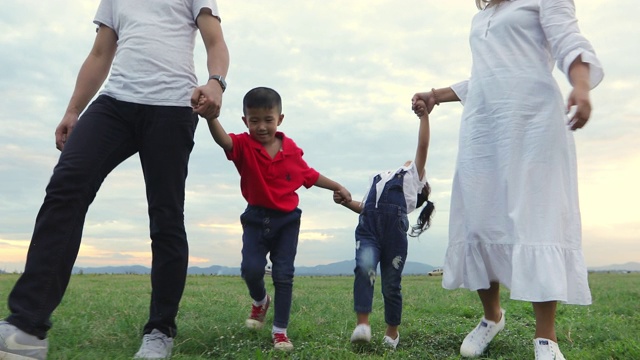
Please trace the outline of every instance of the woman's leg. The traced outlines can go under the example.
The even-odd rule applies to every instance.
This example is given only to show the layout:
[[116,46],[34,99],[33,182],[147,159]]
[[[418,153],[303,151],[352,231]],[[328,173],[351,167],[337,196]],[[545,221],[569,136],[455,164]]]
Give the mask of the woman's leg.
[[532,303],[536,319],[536,327],[535,338],[545,338],[557,342],[557,339],[555,329],[555,318],[557,305],[557,301],[551,301],[549,302],[542,302]]
[[490,289],[483,289],[477,291],[483,306],[485,319],[496,322],[496,323],[500,321],[502,315],[499,296],[500,292],[500,284],[497,282],[490,282]]

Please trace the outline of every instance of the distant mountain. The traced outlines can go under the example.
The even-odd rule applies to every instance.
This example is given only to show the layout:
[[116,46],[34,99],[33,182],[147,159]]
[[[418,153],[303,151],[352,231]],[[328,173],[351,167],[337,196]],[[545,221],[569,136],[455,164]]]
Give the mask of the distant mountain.
[[[305,266],[296,266],[295,274],[299,276],[318,276],[341,275],[352,275],[355,264],[355,260],[348,260],[329,264],[313,266],[309,267]],[[73,267],[73,274],[150,274],[150,268],[136,265],[137,266],[120,266],[98,267]],[[215,265],[208,267],[188,267],[188,274],[193,275],[240,275],[240,268]],[[415,262],[406,262],[404,269],[403,274],[425,274],[434,269],[431,265]]]
[[588,268],[590,269],[588,270],[595,271],[640,271],[640,263],[638,262],[629,262],[627,263],[621,264],[608,265],[606,266]]

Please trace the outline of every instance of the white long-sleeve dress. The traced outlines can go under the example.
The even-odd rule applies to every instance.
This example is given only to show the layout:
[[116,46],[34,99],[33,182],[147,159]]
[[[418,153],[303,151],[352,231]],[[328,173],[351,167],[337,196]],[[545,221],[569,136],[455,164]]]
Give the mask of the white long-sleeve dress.
[[603,71],[591,45],[579,32],[573,0],[512,0],[480,11],[473,18],[470,37],[473,65],[470,79],[451,86],[464,105],[460,131],[457,164],[452,188],[449,239],[444,268],[443,287],[450,289],[463,287],[471,290],[486,289],[491,281],[497,281],[509,288],[511,299],[535,302],[558,301],[575,304],[591,304],[591,297],[581,243],[581,228],[578,198],[576,157],[573,136],[567,125],[564,97],[552,75],[554,64],[567,75],[572,62],[579,56],[590,65],[590,85],[594,88],[603,78]]

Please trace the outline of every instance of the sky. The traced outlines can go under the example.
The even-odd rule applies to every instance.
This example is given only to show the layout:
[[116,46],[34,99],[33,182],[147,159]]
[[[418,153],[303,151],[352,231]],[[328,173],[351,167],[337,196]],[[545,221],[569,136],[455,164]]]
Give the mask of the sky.
[[[306,161],[323,174],[345,185],[358,200],[366,193],[369,176],[380,171],[397,168],[415,155],[418,123],[409,106],[413,93],[451,85],[469,76],[471,61],[468,39],[470,20],[477,10],[473,0],[424,1],[358,0],[277,0],[218,0],[223,29],[231,59],[220,119],[227,132],[243,132],[241,100],[250,88],[267,85],[282,94],[284,119],[280,128],[304,150]],[[65,110],[80,66],[89,52],[95,36],[94,16],[99,0],[62,0],[52,1],[19,0],[3,3],[0,19],[0,270],[22,272],[33,226],[48,181],[59,154],[54,145],[54,131]],[[635,206],[640,202],[640,125],[640,66],[640,29],[637,25],[637,0],[621,0],[614,3],[591,0],[575,0],[581,32],[591,41],[604,67],[605,79],[591,94],[593,114],[586,127],[576,133],[584,255],[589,268],[640,260],[640,213]],[[240,266],[241,240],[239,217],[247,204],[240,194],[238,173],[210,137],[205,121],[199,122],[187,180],[185,217],[190,246],[190,266]],[[75,266],[86,267],[129,265],[150,266],[151,258],[144,187],[138,156],[133,156],[113,171],[105,181],[87,215],[82,244]],[[463,107],[457,102],[438,106],[431,114],[431,142],[426,170],[436,208],[432,227],[418,238],[409,238],[409,260],[440,267],[446,251],[451,187],[457,149],[459,122]],[[353,259],[357,214],[333,203],[331,192],[320,188],[298,190],[303,213],[296,266],[311,266]],[[198,36],[195,54],[198,79],[203,84],[207,76],[204,47]],[[565,98],[570,90],[565,75],[555,72]],[[413,224],[417,213],[409,216]]]

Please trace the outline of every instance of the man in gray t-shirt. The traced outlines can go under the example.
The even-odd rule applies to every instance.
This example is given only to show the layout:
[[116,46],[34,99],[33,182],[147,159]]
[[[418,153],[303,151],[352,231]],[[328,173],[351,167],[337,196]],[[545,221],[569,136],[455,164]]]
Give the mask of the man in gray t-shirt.
[[[48,347],[47,333],[51,326],[50,315],[60,303],[67,287],[80,244],[86,213],[104,179],[122,161],[138,152],[145,180],[153,255],[151,276],[152,288],[149,320],[145,326],[143,343],[135,357],[141,359],[169,357],[177,330],[175,320],[185,284],[188,261],[188,246],[184,223],[185,184],[189,157],[194,144],[193,138],[198,118],[191,106],[198,104],[198,113],[210,118],[219,115],[229,62],[229,57],[215,0],[144,0],[101,0],[94,22],[98,27],[94,45],[79,72],[75,88],[66,111],[55,132],[56,144],[61,154],[46,190],[46,196],[37,217],[24,271],[9,296],[8,304],[11,313],[5,321],[0,321],[0,358],[46,359]],[[194,67],[193,53],[198,29],[206,47],[209,81],[198,88]],[[88,106],[110,73],[109,79],[97,98]]]

